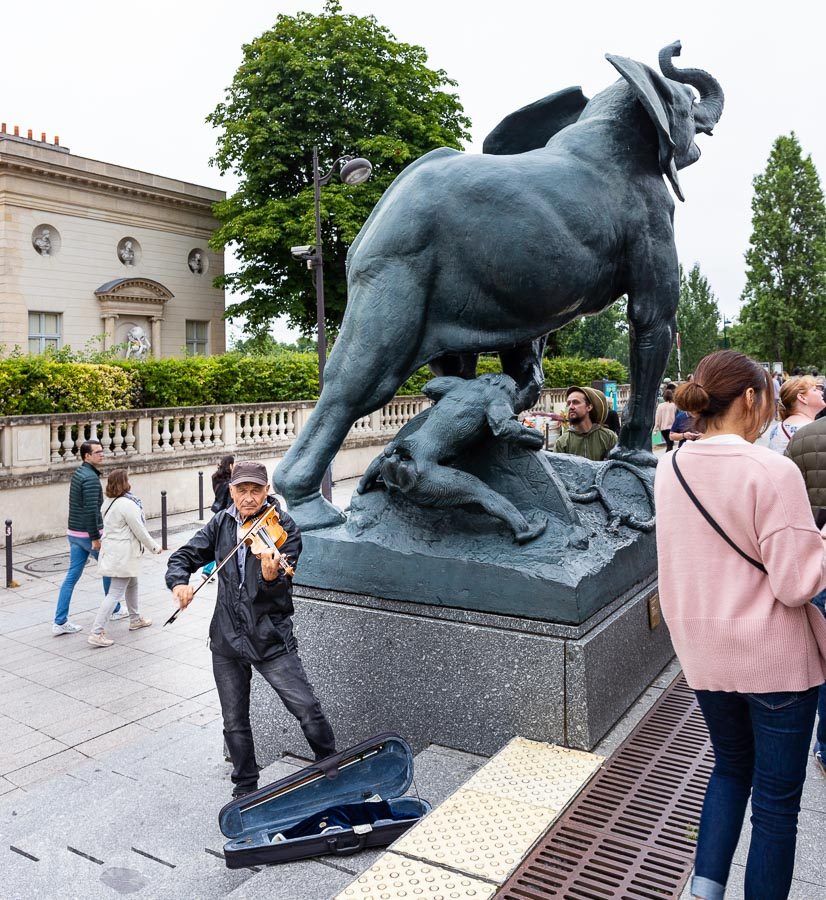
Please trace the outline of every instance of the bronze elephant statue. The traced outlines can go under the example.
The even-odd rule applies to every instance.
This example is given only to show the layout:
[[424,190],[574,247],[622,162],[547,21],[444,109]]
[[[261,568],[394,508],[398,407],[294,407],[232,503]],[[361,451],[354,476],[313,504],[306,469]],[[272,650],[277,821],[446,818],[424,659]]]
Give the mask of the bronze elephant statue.
[[598,313],[627,294],[631,349],[631,393],[626,418],[613,456],[638,463],[653,463],[650,447],[656,393],[672,347],[679,290],[678,264],[673,231],[673,201],[663,177],[682,200],[677,172],[700,158],[695,134],[710,133],[723,111],[723,91],[715,79],[700,69],[675,69],[671,59],[681,52],[677,41],[660,52],[660,72],[625,57],[606,56],[622,77],[588,101],[577,87],[557,92],[506,117],[486,138],[481,156],[440,148],[415,161],[396,178],[369,216],[348,253],[348,303],[341,330],[327,363],[324,386],[316,408],[272,478],[297,521],[306,528],[336,523],[342,515],[318,494],[322,476],[355,420],[388,403],[401,384],[421,366],[428,363],[435,374],[474,377],[477,354],[496,351],[519,389],[516,411],[528,408],[537,400],[543,380],[541,361],[547,334],[582,316]]

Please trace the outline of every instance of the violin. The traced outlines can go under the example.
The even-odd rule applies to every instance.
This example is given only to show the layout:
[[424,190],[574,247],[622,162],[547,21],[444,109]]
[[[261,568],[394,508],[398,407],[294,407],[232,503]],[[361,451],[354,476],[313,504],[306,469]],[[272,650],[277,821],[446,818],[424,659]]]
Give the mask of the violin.
[[[216,576],[220,571],[236,554],[241,548],[247,546],[255,556],[259,558],[262,554],[276,552],[287,540],[288,534],[281,524],[276,505],[267,506],[259,515],[248,518],[243,525],[246,530],[236,545],[216,567],[209,576],[204,576],[203,581],[193,590],[193,598],[197,591]],[[280,554],[278,562],[279,567],[286,575],[293,577],[294,567],[286,557]],[[182,609],[178,608],[163,625],[168,625],[174,622]]]
[[[271,553],[281,547],[288,538],[288,534],[281,524],[276,506],[271,506],[261,515],[257,517],[252,517],[244,523],[244,527],[250,526],[241,541],[242,545],[248,546],[253,554],[258,557],[265,553]],[[280,556],[278,561],[279,567],[286,575],[294,576],[294,568],[286,557]]]

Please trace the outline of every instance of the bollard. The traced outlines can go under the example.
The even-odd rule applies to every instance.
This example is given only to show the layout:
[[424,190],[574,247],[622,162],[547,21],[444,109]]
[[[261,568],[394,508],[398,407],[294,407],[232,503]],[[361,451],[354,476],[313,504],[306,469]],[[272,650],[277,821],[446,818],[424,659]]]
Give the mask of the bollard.
[[550,423],[546,421],[544,424],[545,450],[549,450]]
[[167,494],[166,490],[161,490],[161,543],[163,551],[168,549],[167,540],[168,531],[167,530]]
[[198,471],[199,484],[198,488],[199,504],[199,520],[204,521],[204,490],[203,471]]
[[13,578],[12,559],[12,520],[9,519],[5,521],[5,547],[6,555],[5,559],[6,565],[6,587],[10,588],[19,586]]

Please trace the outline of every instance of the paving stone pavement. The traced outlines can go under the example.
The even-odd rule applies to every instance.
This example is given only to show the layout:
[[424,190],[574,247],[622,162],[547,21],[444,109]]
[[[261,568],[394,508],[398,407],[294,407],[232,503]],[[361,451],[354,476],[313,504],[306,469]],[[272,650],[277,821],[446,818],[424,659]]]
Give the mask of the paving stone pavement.
[[[112,648],[91,648],[85,641],[103,592],[91,561],[75,590],[70,617],[86,628],[80,635],[51,635],[55,598],[65,570],[66,539],[62,538],[17,546],[14,553],[16,589],[0,589],[0,862],[2,898],[109,898],[130,894],[151,898],[210,898],[318,900],[334,896],[377,859],[379,850],[348,857],[229,871],[220,856],[224,841],[217,824],[217,812],[229,797],[229,766],[223,760],[220,713],[205,640],[216,588],[208,585],[172,627],[160,629],[173,607],[162,580],[168,554],[143,559],[140,580],[140,611],[153,619],[153,627],[129,633],[127,620],[108,624],[107,631],[116,643]],[[826,817],[826,781],[812,767],[804,795],[793,900],[826,896],[826,858],[821,847]],[[435,805],[466,781],[485,760],[481,757],[431,745],[416,757],[416,789]],[[679,670],[672,662],[594,752],[608,756],[632,729]],[[170,517],[170,549],[181,545],[198,526],[195,513]],[[262,772],[262,782],[279,778],[303,763],[287,756]],[[742,842],[732,876],[732,885],[741,884],[745,846]],[[345,506],[355,482],[338,485],[335,500]]]

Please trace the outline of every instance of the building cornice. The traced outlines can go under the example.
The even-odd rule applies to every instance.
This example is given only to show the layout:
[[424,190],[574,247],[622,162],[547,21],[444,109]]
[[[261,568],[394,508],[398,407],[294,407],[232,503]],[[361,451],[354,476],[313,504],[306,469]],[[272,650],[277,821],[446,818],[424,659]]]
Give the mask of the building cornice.
[[213,199],[194,197],[190,194],[153,187],[106,175],[70,169],[64,166],[50,165],[41,161],[0,152],[0,174],[9,173],[48,182],[59,182],[89,190],[110,194],[118,194],[147,202],[197,211],[212,216]]

